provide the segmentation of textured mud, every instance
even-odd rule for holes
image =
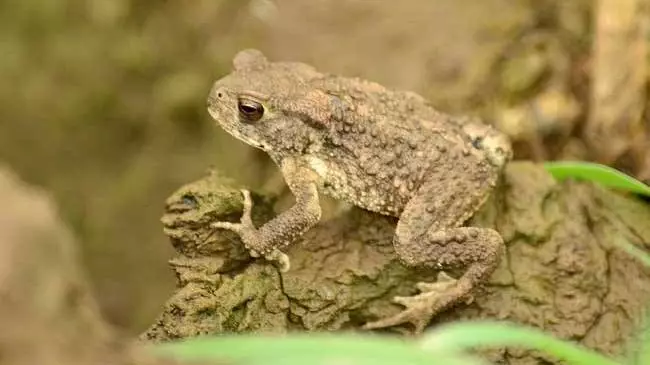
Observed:
[[[179,289],[167,303],[156,323],[140,337],[145,340],[162,341],[211,333],[238,332],[284,332],[296,330],[354,330],[367,321],[397,313],[401,308],[390,301],[393,296],[414,294],[416,281],[433,279],[434,273],[409,270],[396,260],[391,243],[396,220],[351,208],[321,223],[287,251],[293,268],[283,275],[272,264],[248,258],[234,235],[217,235],[206,226],[216,219],[238,220],[241,208],[238,185],[214,173],[178,190],[168,201],[168,212],[163,218],[165,229],[179,255],[170,262],[177,276]],[[463,318],[485,318],[509,320],[538,327],[565,339],[571,339],[608,354],[619,354],[632,334],[650,295],[650,271],[618,246],[617,242],[624,241],[647,249],[650,244],[650,206],[638,199],[583,182],[556,182],[539,166],[528,163],[513,163],[506,170],[503,185],[472,220],[473,225],[496,228],[507,242],[507,254],[487,285],[478,290],[473,302],[453,309],[438,317],[431,325]],[[490,351],[490,358],[512,364],[536,363],[539,354],[520,350]],[[253,210],[258,225],[270,218],[273,198],[257,196]],[[393,332],[408,333],[409,327],[398,327]]]

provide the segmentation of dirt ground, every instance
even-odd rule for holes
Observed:
[[[205,110],[205,98],[212,82],[228,71],[233,53],[245,47],[258,47],[271,58],[309,62],[321,70],[367,78],[393,87],[413,90],[427,96],[440,110],[479,115],[514,136],[519,159],[584,158],[589,155],[585,143],[571,135],[574,127],[584,123],[589,106],[589,66],[593,27],[591,2],[584,0],[559,1],[503,0],[372,1],[339,0],[304,2],[295,0],[211,1],[66,0],[55,2],[28,0],[14,6],[0,5],[0,79],[0,160],[10,166],[21,178],[50,192],[81,246],[81,255],[101,311],[117,328],[134,335],[148,329],[175,288],[174,274],[166,263],[174,254],[160,223],[166,197],[182,185],[200,178],[207,167],[213,165],[242,184],[259,187],[278,175],[266,156],[234,140],[214,126]],[[580,303],[586,308],[603,306],[603,297],[614,290],[597,286],[593,302]],[[603,322],[614,318],[602,309],[589,312]],[[565,332],[581,331],[588,319]],[[533,294],[526,301],[539,301]],[[602,276],[602,265],[594,268]]]

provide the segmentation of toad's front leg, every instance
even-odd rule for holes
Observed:
[[[289,258],[279,249],[292,243],[310,229],[320,220],[321,211],[317,186],[318,176],[302,161],[294,159],[285,159],[280,164],[283,175],[296,200],[296,204],[259,228],[254,227],[251,217],[252,203],[248,190],[243,190],[244,200],[244,209],[240,223],[222,222],[216,222],[211,225],[216,228],[227,229],[238,233],[245,246],[253,257],[263,255],[266,259],[278,262],[282,271],[286,271],[290,268]]]
[[[457,280],[450,277],[442,270],[436,283],[419,283],[417,287],[421,293],[410,297],[397,297],[393,300],[407,308],[394,316],[367,323],[363,328],[370,329],[387,327],[407,323],[414,324],[416,334],[421,333],[435,315],[459,302],[470,300],[474,288],[488,279],[498,265],[503,251],[503,241],[499,233],[491,229],[472,227],[455,227],[477,202],[463,195],[432,189],[426,184],[421,188],[423,194],[412,199],[407,205],[399,220],[394,239],[395,252],[402,261],[409,266],[431,267],[440,270],[465,269],[465,273]],[[447,202],[446,206],[440,202]],[[438,182],[430,182],[434,185]],[[437,207],[442,209],[431,209]]]

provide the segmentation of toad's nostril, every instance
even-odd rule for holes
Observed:
[[[209,94],[215,101],[219,99],[223,99],[226,95],[225,90],[221,87],[216,87],[212,89]]]

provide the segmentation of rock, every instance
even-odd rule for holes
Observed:
[[[238,185],[216,173],[181,188],[168,199],[168,211],[163,218],[166,232],[180,255],[169,262],[178,277],[179,289],[166,304],[157,322],[141,335],[141,339],[155,342],[201,335],[223,333],[357,330],[365,322],[396,313],[402,308],[391,301],[394,296],[416,294],[415,282],[434,279],[435,273],[409,269],[396,261],[391,242],[396,220],[354,208],[317,225],[298,242],[285,250],[291,260],[292,269],[284,274],[265,260],[248,258],[237,237],[226,232],[217,234],[208,224],[216,220],[238,220],[242,206]],[[538,327],[560,338],[576,340],[589,347],[610,355],[620,354],[641,319],[644,306],[650,299],[650,271],[616,244],[622,240],[645,249],[650,242],[650,206],[636,197],[609,190],[588,182],[556,182],[541,166],[525,162],[513,162],[505,171],[503,183],[472,221],[473,225],[496,228],[502,234],[508,251],[487,285],[479,289],[471,303],[459,305],[434,319],[431,326],[460,319],[499,319]],[[490,360],[521,365],[542,357],[535,352],[503,349],[489,352]],[[254,219],[258,226],[272,217],[272,204],[275,198],[256,195],[254,199]],[[408,328],[392,328],[395,333],[408,333]]]

